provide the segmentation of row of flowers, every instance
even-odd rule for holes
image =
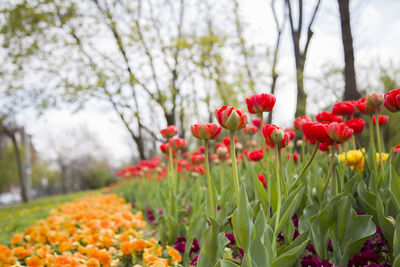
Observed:
[[[132,213],[130,205],[125,203],[123,199],[113,194],[106,195],[96,195],[88,196],[60,206],[46,219],[38,222],[33,227],[28,227],[24,233],[15,234],[11,241],[11,249],[0,244],[0,266],[26,266],[33,267],[50,266],[54,267],[85,266],[95,267],[102,266],[147,266],[158,267],[175,266],[182,260],[178,251],[169,246],[165,249],[153,238],[145,239],[143,235],[146,225],[141,212]]]

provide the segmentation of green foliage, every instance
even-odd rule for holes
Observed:
[[[7,190],[10,185],[15,185],[19,183],[18,180],[18,172],[15,154],[14,150],[12,146],[13,145],[6,145],[4,149],[0,151],[0,192],[3,192]]]

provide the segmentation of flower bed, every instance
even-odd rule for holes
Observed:
[[[36,223],[33,227],[28,227],[24,233],[14,235],[11,242],[11,249],[0,244],[0,266],[28,266],[32,267],[47,266],[146,266],[160,267],[176,265],[181,259],[180,253],[168,245],[165,250],[154,238],[144,239],[144,232],[146,225],[141,212],[132,213],[130,205],[125,203],[123,199],[113,194],[90,196],[81,198],[67,204],[59,206],[57,210],[52,211],[50,217]]]

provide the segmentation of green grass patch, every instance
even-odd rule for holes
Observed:
[[[90,193],[98,193],[101,191],[84,191],[80,192],[72,193],[65,195],[60,195],[40,198],[33,200],[28,203],[25,203],[2,207],[0,207],[0,244],[8,245],[12,237],[15,233],[23,232],[26,228],[35,224],[39,220],[47,218],[51,210],[57,208],[58,205],[69,202],[80,197],[84,197]]]

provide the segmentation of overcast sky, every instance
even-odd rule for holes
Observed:
[[[68,110],[49,110],[37,119],[26,113],[20,114],[19,121],[27,127],[28,131],[33,137],[33,141],[37,150],[45,155],[50,156],[51,148],[48,141],[49,135],[56,135],[72,128],[87,127],[96,137],[113,162],[128,161],[133,152],[133,148],[127,132],[119,119],[107,103],[89,102],[86,108],[76,113],[72,113]],[[352,0],[351,10],[356,63],[357,67],[366,66],[379,60],[383,65],[387,65],[391,62],[398,66],[400,57],[400,0]],[[343,65],[343,57],[339,17],[337,4],[335,0],[322,0],[322,5],[314,26],[314,34],[309,51],[305,73],[306,77],[318,77],[325,64],[334,64],[339,66]],[[295,75],[291,40],[286,28],[278,67],[278,71],[281,75],[277,86],[277,102],[275,108],[277,115],[274,119],[274,123],[288,127],[293,119],[295,108]],[[274,30],[274,26],[270,9],[267,0],[242,0],[241,5],[242,15],[246,22],[246,38],[255,43],[268,43],[271,47],[275,39],[270,37]],[[322,107],[315,105],[309,105],[308,112],[313,113],[317,112]],[[319,90],[311,83],[306,80],[306,89],[312,91]],[[321,100],[321,106],[330,104],[331,99],[327,98]],[[378,88],[361,88],[369,90],[378,90]],[[312,1],[303,1],[307,4]]]

